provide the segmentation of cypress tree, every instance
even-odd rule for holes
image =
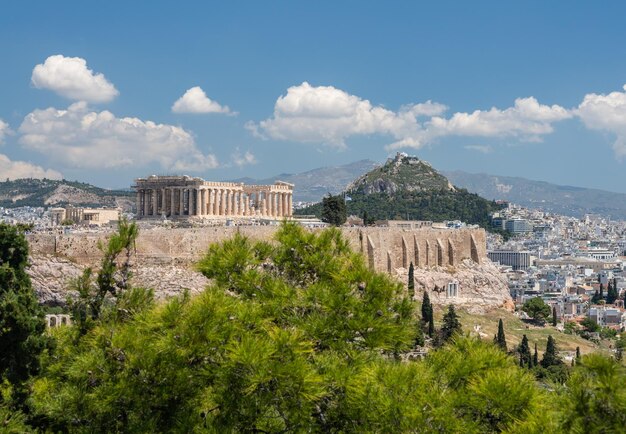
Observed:
[[[411,299],[412,300],[415,294],[415,290],[414,267],[413,263],[411,262],[409,267],[408,274],[408,282],[407,286],[409,295]]]
[[[533,366],[537,366],[539,364],[538,357],[537,343],[535,343],[534,347],[533,362]]]
[[[532,366],[532,362],[528,340],[526,335],[524,334],[521,342],[518,348],[518,350],[520,357],[520,367]]]
[[[449,305],[446,313],[443,318],[441,332],[443,342],[447,341],[456,334],[462,333],[462,327],[459,320],[453,305]]]
[[[557,325],[557,319],[556,308],[557,307],[553,306],[552,311],[552,325],[555,326]]]
[[[427,332],[429,337],[433,338],[434,332],[434,326],[433,309],[429,297],[428,293],[425,289],[424,293],[422,305],[421,310],[423,323],[428,325]]]
[[[576,358],[575,356],[576,364],[580,363],[579,362],[581,357],[580,349],[577,345],[576,350]]]
[[[541,367],[547,368],[554,365],[558,365],[562,363],[557,354],[557,349],[555,341],[550,334],[546,346],[546,350],[541,361]]]
[[[614,285],[612,281],[609,281],[608,286],[607,294],[607,298],[606,300],[607,304],[613,304],[617,300],[618,296],[617,290],[615,285]]]
[[[496,340],[497,345],[504,351],[506,352],[507,350],[506,339],[502,319],[499,319],[498,327],[498,331],[497,335]]]
[[[591,303],[593,304],[597,304],[599,300],[599,294],[597,289],[594,293],[594,294],[591,299]]]
[[[600,283],[599,288],[599,301],[603,300],[604,298],[604,288],[602,283]]]

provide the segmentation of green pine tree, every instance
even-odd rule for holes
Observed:
[[[0,223],[0,381],[5,380],[15,387],[18,393],[17,400],[21,401],[23,383],[39,369],[39,355],[47,345],[47,339],[44,335],[45,325],[43,312],[37,301],[29,276],[26,271],[28,263],[28,244],[24,235],[16,226]]]
[[[535,341],[534,347],[533,362],[533,366],[537,366],[539,364],[538,355],[537,343]]]
[[[599,296],[598,300],[600,301],[604,300],[604,287],[602,283],[600,283],[599,288]]]
[[[499,347],[500,348],[504,351],[506,352],[507,350],[506,339],[502,319],[499,319],[497,336],[496,337],[496,342]]]
[[[581,357],[580,347],[578,345],[576,348],[576,354],[575,359],[577,365],[580,361]]]
[[[552,308],[552,325],[555,326],[557,325],[557,317],[556,308],[554,305]]]

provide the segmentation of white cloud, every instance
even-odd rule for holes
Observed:
[[[201,114],[208,113],[235,114],[235,113],[231,112],[228,106],[223,106],[207,97],[206,93],[198,86],[189,89],[173,104],[172,111],[176,113],[188,113]]]
[[[587,128],[611,133],[615,135],[616,139],[613,144],[613,149],[617,158],[621,160],[626,156],[626,84],[623,88],[625,92],[614,91],[607,95],[597,94],[587,94],[579,106],[574,112],[583,122]]]
[[[433,117],[426,125],[427,136],[432,138],[450,135],[480,137],[497,137],[516,136],[525,139],[538,139],[540,135],[550,134],[553,130],[552,123],[569,118],[573,115],[563,107],[556,105],[549,106],[540,104],[534,97],[516,99],[514,106],[503,110],[494,107],[487,111],[477,110],[471,113],[455,113],[448,119],[440,117]]]
[[[46,169],[28,162],[20,161],[11,161],[9,157],[3,154],[0,154],[0,171],[1,177],[0,181],[3,181],[7,179],[12,180],[23,178],[43,178],[59,180],[64,178],[60,172],[50,169]]]
[[[305,142],[323,143],[340,148],[344,148],[346,139],[352,135],[389,134],[399,139],[417,131],[418,125],[411,110],[415,109],[420,115],[426,112],[441,109],[430,102],[420,106],[405,106],[402,111],[396,113],[381,106],[374,106],[368,101],[331,86],[312,86],[305,81],[301,85],[290,87],[285,95],[278,98],[275,104],[273,117],[255,124],[247,124],[248,128],[258,135],[275,139]]]
[[[253,165],[257,163],[256,157],[249,151],[247,151],[242,154],[238,148],[237,148],[233,154],[231,154],[231,159],[234,165],[240,168],[247,165]]]
[[[114,99],[119,93],[112,83],[108,81],[102,73],[95,73],[87,67],[86,59],[78,57],[66,57],[62,55],[54,55],[47,58],[43,64],[39,64],[34,67],[31,78],[32,84],[38,89],[48,89],[68,99],[79,100],[96,103],[108,102]]]
[[[491,146],[487,145],[467,145],[463,147],[466,149],[471,150],[485,154],[491,153],[493,151],[492,150]]]
[[[8,124],[1,119],[0,120],[0,145],[2,145],[6,136],[11,134],[12,132],[10,129]]]
[[[91,168],[141,167],[157,161],[163,169],[181,171],[198,171],[215,168],[218,164],[214,155],[204,155],[197,147],[191,134],[180,127],[132,118],[118,118],[109,111],[94,112],[89,109],[86,103],[80,102],[71,105],[66,111],[53,108],[42,110],[36,110],[26,116],[19,129],[21,135],[19,142],[26,148],[43,153],[51,159],[69,167]]]
[[[352,136],[378,134],[391,136],[395,141],[387,146],[388,150],[408,147],[419,148],[441,137],[450,136],[489,137],[516,137],[522,140],[539,140],[541,136],[553,131],[552,123],[571,117],[571,112],[557,105],[549,106],[540,104],[534,97],[516,99],[514,106],[503,110],[495,108],[485,111],[477,110],[471,113],[455,113],[449,118],[441,116],[448,109],[445,105],[431,101],[401,107],[397,112],[378,106],[374,106],[368,101],[331,86],[313,86],[305,82],[287,89],[287,94],[278,98],[275,104],[273,117],[257,123],[249,123],[245,126],[259,137],[301,142],[324,143],[340,148],[344,148],[346,139]]]

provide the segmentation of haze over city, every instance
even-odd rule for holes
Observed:
[[[291,173],[368,158],[380,162],[400,150],[421,157],[440,169],[527,177],[557,183],[626,192],[626,63],[623,20],[626,4],[606,1],[600,7],[589,4],[526,2],[520,4],[439,2],[431,4],[412,2],[385,3],[357,2],[188,4],[120,2],[102,4],[22,2],[4,5],[0,18],[0,57],[0,174],[1,178],[40,177],[75,179],[106,187],[128,187],[134,178],[151,174],[187,174],[217,180]]]

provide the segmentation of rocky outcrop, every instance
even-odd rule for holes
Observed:
[[[355,180],[347,188],[347,192],[357,192],[367,194],[385,193],[391,195],[401,192],[417,192],[426,191],[455,190],[454,186],[444,176],[439,173],[427,162],[403,153],[397,153],[396,157],[388,160],[385,165],[374,169]]]
[[[487,260],[479,264],[469,260],[465,260],[456,267],[435,267],[427,269],[414,269],[416,297],[420,301],[424,291],[428,291],[431,302],[435,305],[444,306],[452,304],[463,308],[471,313],[481,313],[498,308],[503,308],[511,311],[515,308],[510,295],[506,278],[502,275],[494,264]],[[458,282],[458,288],[456,296],[448,296],[446,289],[450,282]],[[400,268],[394,271],[400,280],[406,283],[408,278],[408,270]]]
[[[68,298],[74,297],[78,294],[71,290],[71,281],[82,273],[86,265],[80,265],[65,258],[48,255],[31,257],[28,272],[31,278],[32,284],[40,303],[50,306],[62,306],[66,304]],[[143,264],[137,263],[132,265],[132,284],[137,287],[154,288],[156,298],[161,299],[177,295],[187,290],[193,293],[201,292],[210,281],[198,272],[187,266],[173,263]]]

